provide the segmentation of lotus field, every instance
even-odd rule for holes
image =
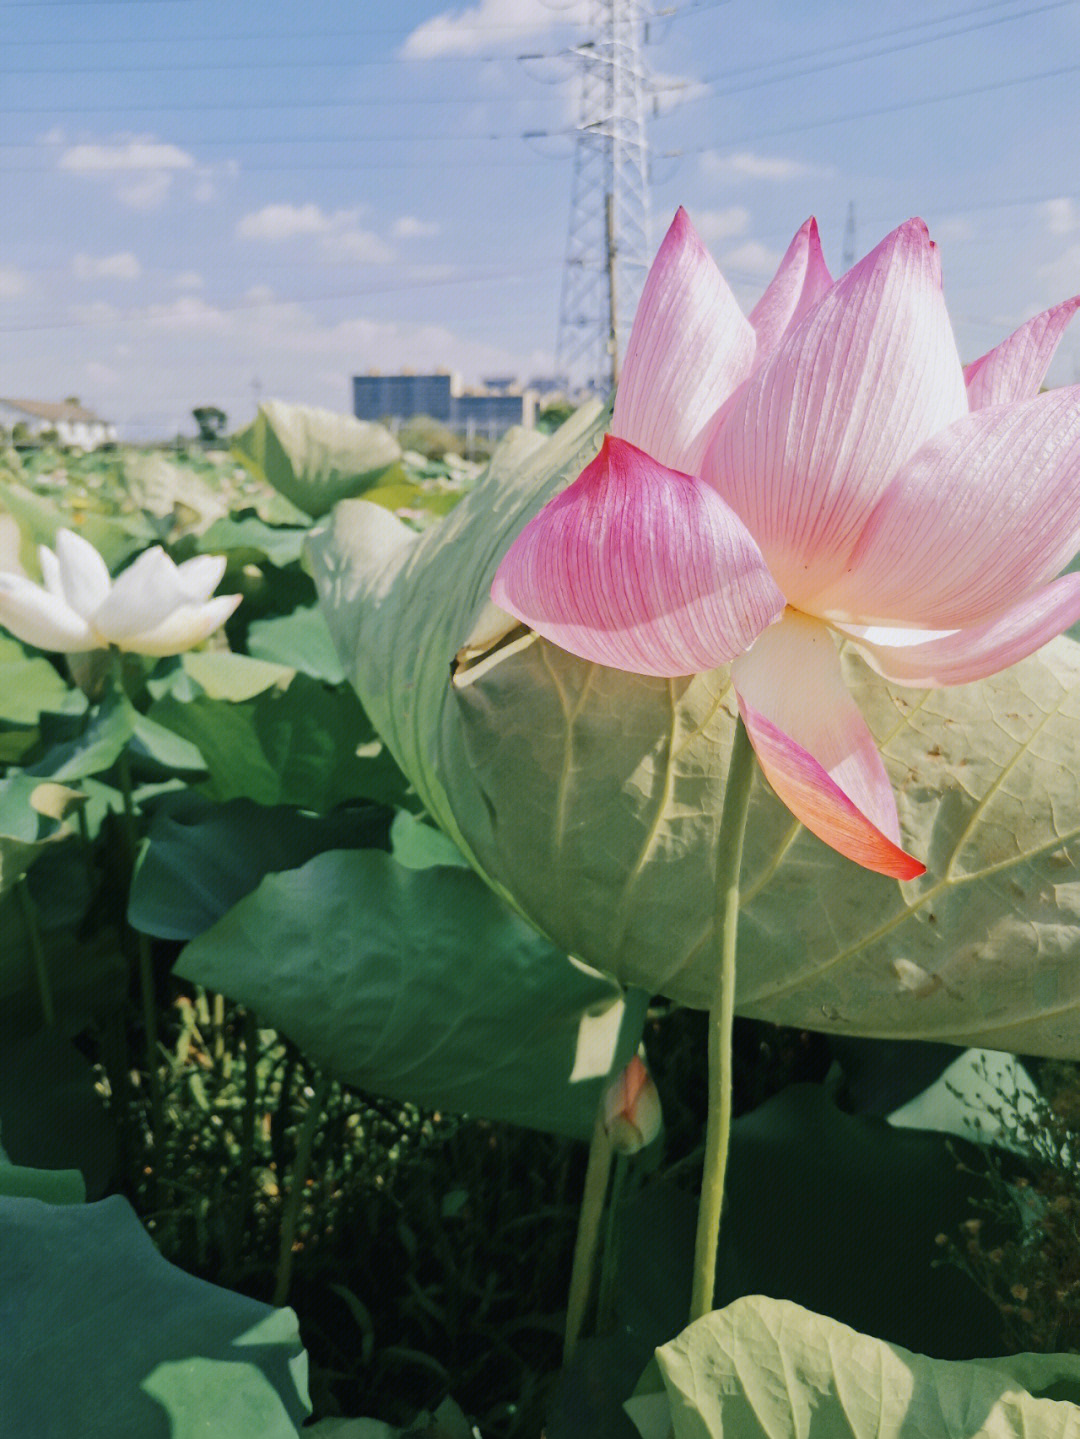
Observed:
[[[1080,641],[1080,388],[1039,389],[1076,299],[1058,305],[962,368],[942,295],[937,252],[920,221],[908,221],[834,282],[810,220],[747,317],[680,210],[649,272],[613,406],[589,401],[553,432],[510,431],[485,464],[406,451],[382,426],[272,400],[227,446],[75,452],[26,447],[0,455],[0,1434],[25,1439],[393,1439],[720,1439],[1080,1435]]]

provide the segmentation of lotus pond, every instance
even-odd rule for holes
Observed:
[[[1055,1435],[1080,1431],[1080,1077],[1077,1072],[1080,645],[1067,635],[983,683],[927,693],[887,683],[846,650],[843,673],[903,794],[905,829],[930,871],[913,889],[852,864],[803,829],[756,773],[742,871],[731,1150],[711,1312],[688,1327],[705,1131],[715,852],[736,711],[722,670],[678,681],[629,675],[578,658],[484,608],[496,564],[526,521],[599,451],[606,415],[587,405],[553,435],[512,431],[486,465],[423,460],[375,425],[271,402],[227,450],[8,451],[0,460],[0,569],[35,583],[82,538],[116,577],[158,546],[179,566],[223,555],[219,594],[242,597],[214,633],[156,657],[133,642],[63,654],[0,631],[0,1367],[0,1433],[27,1439],[284,1439],[288,1436],[594,1439],[804,1435]]]

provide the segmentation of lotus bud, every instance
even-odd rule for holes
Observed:
[[[604,1123],[615,1152],[633,1155],[651,1143],[658,1135],[662,1127],[662,1108],[656,1085],[641,1058],[636,1054],[604,1093]]]

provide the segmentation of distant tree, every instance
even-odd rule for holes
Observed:
[[[77,396],[67,396],[64,400],[64,404],[76,407],[81,407],[81,399]]]
[[[227,424],[227,414],[219,408],[214,406],[202,406],[193,409],[192,414],[199,428],[199,440],[205,444],[213,444],[218,442],[223,438]]]

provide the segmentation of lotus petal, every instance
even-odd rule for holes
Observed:
[[[168,656],[182,653],[204,640],[221,627],[241,602],[242,596],[237,594],[215,597],[203,603],[182,605],[176,609],[161,623],[152,629],[132,638],[123,647],[148,656]]]
[[[56,534],[56,554],[60,591],[74,612],[91,619],[110,593],[112,583],[108,567],[96,548],[81,536],[63,527]]]
[[[782,260],[776,274],[749,317],[757,339],[754,362],[757,367],[768,358],[785,335],[797,325],[832,286],[833,282],[823,256],[816,219],[811,216],[797,232]]]
[[[668,467],[688,473],[698,473],[718,408],[750,371],[754,357],[755,335],[713,260],[693,228],[685,211],[680,207],[652,266],[638,307],[615,400],[611,433],[642,449]]]
[[[607,435],[598,457],[522,531],[501,563],[490,594],[494,603],[565,649],[597,663],[650,675],[679,676],[709,669],[742,653],[782,611],[785,603],[745,527],[710,487],[689,475],[670,470],[624,440]]]
[[[93,617],[95,627],[105,640],[123,647],[135,636],[151,630],[166,619],[173,610],[190,602],[190,596],[175,564],[160,547],[155,546],[141,553],[116,580],[108,596]]]
[[[982,623],[1056,576],[1080,549],[1080,509],[1076,498],[1080,475],[1080,385],[1053,391],[1013,405],[994,406],[965,417],[923,446],[896,475],[856,544],[841,578],[818,596],[816,613],[846,622],[951,629]]]
[[[827,627],[814,619],[787,611],[780,623],[765,631],[749,652],[734,662],[731,673],[745,725],[767,780],[799,821],[831,847],[870,870],[902,879],[911,879],[924,872],[925,866],[903,851],[893,790],[872,736],[843,682],[839,658]]]
[[[224,576],[227,566],[227,557],[223,555],[198,555],[180,564],[177,568],[180,580],[191,601],[198,602],[208,600]]]
[[[0,574],[0,623],[21,641],[46,650],[72,653],[97,648],[97,643],[87,622],[68,605],[65,600],[19,575],[5,572]]]
[[[704,473],[753,533],[777,582],[793,606],[814,612],[813,598],[843,564],[895,470],[927,440],[968,410],[961,368],[942,294],[937,254],[921,221],[913,220],[900,227],[834,285],[739,392],[707,455]]]
[[[1076,296],[1029,320],[998,346],[965,368],[964,375],[971,409],[975,410],[999,403],[1014,402],[1034,397],[1038,392],[1065,328],[1080,305],[1080,296]]]
[[[983,679],[1022,660],[1080,619],[1080,574],[1070,573],[1015,603],[991,621],[970,628],[946,632],[841,626],[875,670],[887,680],[917,688],[966,684]]]

